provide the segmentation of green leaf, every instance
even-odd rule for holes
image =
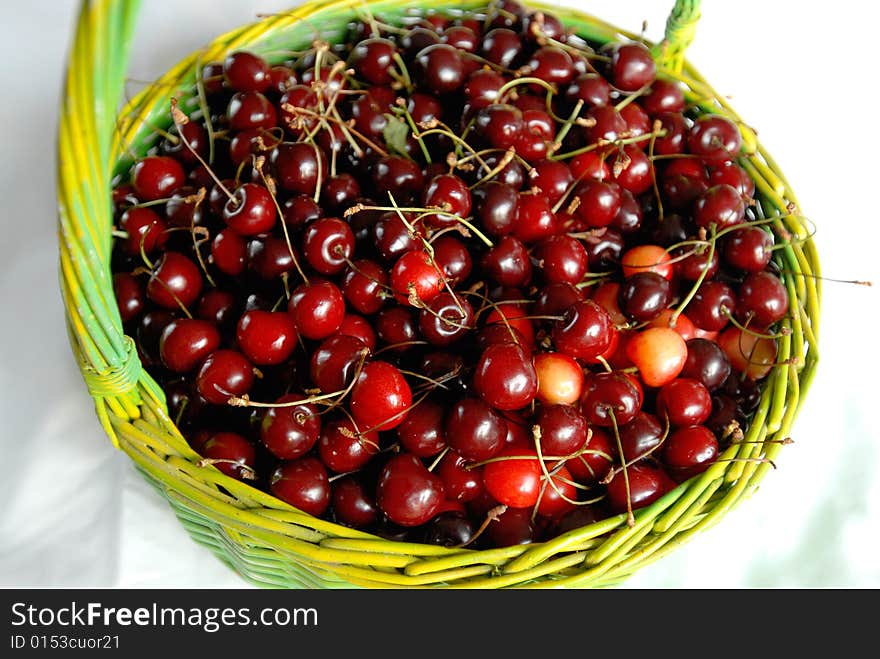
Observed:
[[[390,114],[385,114],[388,121],[383,131],[383,136],[389,149],[403,155],[407,156],[407,141],[410,133],[410,129],[406,122]]]

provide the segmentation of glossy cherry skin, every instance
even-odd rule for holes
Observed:
[[[541,487],[542,491],[536,508],[537,514],[546,517],[556,519],[577,507],[578,490],[572,480],[572,476],[566,466],[562,465],[552,470],[550,478],[543,474]]]
[[[236,232],[228,228],[218,232],[214,237],[211,244],[211,260],[214,266],[223,273],[232,276],[237,276],[243,273],[247,267],[248,247],[246,239]]]
[[[656,66],[653,57],[648,49],[641,43],[625,43],[610,47],[611,60],[609,64],[609,73],[610,80],[615,87],[626,92],[634,92],[653,83],[656,76]]]
[[[186,179],[183,167],[176,159],[166,156],[148,156],[137,161],[132,169],[131,181],[138,199],[142,201],[152,201],[168,197],[178,188],[183,185]]]
[[[692,425],[679,428],[672,432],[663,444],[662,457],[666,470],[675,481],[680,483],[703,472],[717,459],[719,448],[717,439],[712,431],[701,425]]]
[[[744,272],[758,272],[765,269],[771,260],[773,251],[773,237],[771,233],[759,227],[743,227],[728,234],[722,238],[721,249],[722,257],[726,263]]]
[[[331,482],[331,505],[336,521],[341,524],[351,527],[361,529],[370,527],[378,520],[379,514],[374,497],[360,480],[354,476],[347,476]]]
[[[277,112],[271,101],[263,94],[259,92],[236,92],[230,100],[226,112],[230,126],[233,130],[238,131],[261,129],[267,130],[277,126]]]
[[[180,253],[168,251],[164,253],[155,264],[146,287],[147,298],[165,309],[178,310],[181,306],[190,307],[198,298],[201,292],[203,283],[202,276],[198,266],[187,257]]]
[[[146,302],[145,295],[143,288],[136,277],[128,273],[116,273],[113,277],[113,289],[122,322],[127,323],[138,317],[144,310]]]
[[[342,286],[342,291],[347,303],[358,312],[367,315],[372,315],[379,311],[385,304],[387,295],[388,276],[384,268],[375,262],[367,259],[359,259],[352,264],[345,273]]]
[[[422,336],[433,345],[440,346],[450,345],[464,336],[474,327],[474,311],[470,303],[463,296],[455,295],[444,291],[432,299],[426,308],[422,309],[419,314],[419,326]]]
[[[220,345],[220,334],[216,326],[209,322],[202,320],[184,318],[175,320],[168,324],[162,333],[159,343],[160,356],[164,365],[171,370],[177,373],[185,373],[191,371]]]
[[[729,358],[716,342],[703,338],[696,337],[687,341],[688,356],[680,377],[699,381],[709,392],[713,392],[723,385],[731,371],[731,364]]]
[[[242,236],[253,236],[269,232],[274,227],[277,217],[276,207],[271,195],[265,187],[252,183],[244,183],[233,195],[224,206],[223,215],[224,220],[231,229]]]
[[[149,255],[163,248],[166,244],[168,239],[167,226],[157,213],[147,207],[132,207],[125,211],[120,219],[119,228],[128,234],[127,238],[122,242],[123,248],[126,253],[136,256],[142,253]]]
[[[489,181],[475,188],[473,192],[473,202],[476,216],[480,221],[482,226],[490,235],[503,236],[512,232],[518,206],[519,196],[515,188],[502,182],[494,181]]]
[[[335,334],[323,340],[319,346],[313,352],[310,359],[310,376],[313,383],[324,393],[329,393],[344,390],[352,381],[353,377],[370,353],[369,347],[358,338],[342,334]]]
[[[337,331],[342,323],[345,315],[345,301],[342,294],[336,285],[329,281],[312,278],[309,284],[303,284],[296,288],[291,296],[288,307],[288,311],[292,316],[297,329],[302,336],[309,339],[318,340],[328,337]]]
[[[345,222],[337,218],[321,218],[308,225],[305,230],[302,239],[302,248],[305,259],[314,270],[324,275],[331,275],[341,272],[346,266],[354,251],[355,243],[355,237],[349,225]]]
[[[700,381],[684,377],[680,377],[663,386],[659,391],[657,397],[657,414],[661,419],[667,418],[670,424],[675,427],[702,424],[710,416],[712,405],[710,392]]]
[[[646,322],[657,318],[670,302],[672,297],[672,292],[669,280],[654,272],[647,271],[634,274],[624,280],[620,287],[618,298],[619,307],[629,319],[638,322]]]
[[[590,424],[602,427],[613,427],[615,424],[619,426],[630,422],[640,410],[642,403],[641,393],[632,379],[622,372],[599,372],[586,378],[581,403],[581,410]]]
[[[398,302],[406,304],[428,303],[443,290],[443,274],[430,255],[422,251],[410,251],[401,255],[392,268],[389,279],[390,285]]]
[[[563,319],[554,324],[551,335],[557,350],[583,362],[590,363],[605,352],[611,344],[612,330],[612,325],[610,317],[606,311],[592,300],[585,300],[572,305],[565,313]]]
[[[426,458],[439,454],[446,446],[444,427],[445,407],[434,400],[425,400],[417,405],[407,414],[405,419],[396,429],[397,435],[401,445],[405,451],[417,456]]]
[[[285,462],[278,466],[270,477],[270,489],[273,495],[302,511],[318,517],[322,515],[329,506],[331,494],[331,488],[326,469],[319,459],[312,457],[304,457],[293,461]]]
[[[269,408],[263,416],[260,425],[260,440],[276,458],[283,460],[292,460],[303,456],[311,450],[317,442],[321,429],[321,418],[315,405],[310,403],[290,404],[308,397],[297,394],[285,394],[274,402],[287,404]]]
[[[553,235],[559,231],[557,217],[553,212],[548,198],[538,193],[527,192],[519,195],[516,220],[512,232],[514,236],[524,243],[532,243]]]
[[[538,383],[536,395],[537,400],[546,405],[573,404],[579,400],[582,392],[584,381],[584,375],[582,367],[572,357],[560,352],[547,352],[534,355],[533,360]]]
[[[607,431],[597,427],[590,427],[591,434],[586,444],[581,450],[578,455],[566,461],[565,465],[576,481],[588,485],[592,485],[604,479],[619,459],[615,441]]]
[[[249,392],[254,380],[254,373],[252,364],[239,352],[227,349],[221,349],[213,352],[205,359],[198,371],[196,382],[198,392],[205,400],[216,405],[226,405],[231,397],[242,397]]]
[[[422,201],[425,208],[438,208],[442,211],[426,216],[424,221],[433,226],[451,226],[457,223],[459,218],[467,218],[470,214],[472,203],[470,191],[466,183],[457,176],[449,174],[443,174],[433,178],[428,185],[424,192]]]
[[[722,183],[711,187],[698,196],[694,204],[693,212],[694,220],[698,226],[708,229],[713,226],[718,230],[737,225],[743,222],[745,218],[746,204],[741,194],[730,185]]]
[[[255,447],[241,435],[231,432],[218,432],[213,434],[200,446],[199,453],[218,469],[226,475],[239,480],[253,480],[255,475],[254,469],[256,460]]]
[[[283,312],[271,312],[259,310],[251,310],[241,316],[236,329],[236,340],[239,348],[252,363],[258,365],[277,365],[287,360],[297,346],[298,335],[295,323],[288,313]]]
[[[227,56],[222,65],[222,71],[225,82],[235,91],[251,91],[258,92],[265,91],[271,83],[269,72],[269,66],[264,59],[252,53],[243,51],[236,51]]]
[[[646,244],[630,248],[622,255],[621,262],[624,277],[628,277],[641,272],[653,272],[667,279],[671,279],[674,273],[672,258],[666,249],[660,245]]]
[[[623,457],[628,463],[644,457],[653,452],[662,443],[666,436],[666,427],[657,416],[642,410],[636,414],[633,420],[619,428],[620,442]]]
[[[484,491],[482,476],[482,468],[468,468],[471,463],[462,457],[454,450],[450,449],[442,457],[437,467],[436,472],[443,482],[446,495],[449,500],[466,503],[479,497]]]
[[[732,289],[726,284],[720,281],[713,280],[703,282],[688,305],[687,312],[689,317],[698,328],[708,331],[718,331],[724,328],[729,322],[730,315],[736,311],[736,298]]]
[[[489,404],[498,410],[515,410],[526,406],[536,397],[538,386],[537,375],[530,355],[520,346],[511,343],[491,345],[484,350],[477,364],[473,379],[475,390]]]
[[[434,253],[434,260],[445,276],[450,286],[455,286],[468,278],[472,272],[473,264],[469,249],[457,238],[447,235],[441,235],[431,242]]]
[[[402,526],[409,527],[418,526],[428,521],[436,515],[445,499],[445,493],[442,481],[439,477],[429,472],[416,456],[404,453],[393,457],[385,464],[379,476],[376,493],[376,500],[379,507],[391,521]]]
[[[543,457],[563,457],[574,453],[584,447],[588,438],[588,424],[586,419],[575,407],[568,405],[551,405],[542,407],[537,417],[537,423],[540,433],[540,444]]]
[[[483,481],[486,491],[499,502],[512,508],[524,508],[536,505],[541,494],[541,485],[543,472],[537,455],[533,450],[505,448],[496,456],[497,460],[487,463],[483,468]]]
[[[654,81],[649,92],[639,99],[643,109],[651,116],[656,116],[662,113],[679,113],[685,110],[685,100],[682,88],[677,82],[658,79]]]
[[[451,447],[463,458],[470,461],[481,461],[493,457],[502,449],[507,433],[507,423],[498,413],[481,399],[466,397],[456,402],[447,413],[444,425],[446,440]]]
[[[749,274],[740,285],[737,300],[737,314],[741,321],[750,323],[754,327],[763,328],[779,321],[787,316],[789,309],[789,298],[787,290],[779,277],[767,271],[760,271]]]
[[[348,61],[360,76],[372,84],[377,85],[388,85],[394,80],[393,75],[395,69],[394,56],[397,50],[393,41],[384,38],[374,37],[359,42],[352,51]]]
[[[607,486],[607,502],[612,512],[618,514],[642,508],[649,505],[671,490],[674,484],[662,470],[645,464],[638,464],[627,468],[627,478],[629,486],[629,496],[627,496],[627,484],[622,472],[617,472]]]
[[[730,326],[722,332],[718,338],[718,344],[726,354],[734,371],[740,373],[753,380],[760,380],[768,375],[776,363],[777,353],[777,345],[774,339],[760,337],[751,332],[744,332],[735,326]]]
[[[402,423],[408,410],[412,404],[412,393],[409,385],[398,368],[387,362],[381,361],[372,361],[364,366],[352,390],[349,406],[352,415],[360,428],[366,430],[386,431],[397,427]]]
[[[447,44],[435,44],[425,48],[418,53],[415,60],[415,72],[422,80],[426,88],[431,92],[438,95],[454,92],[465,82],[465,71],[461,53],[457,48]]]
[[[549,283],[563,282],[573,284],[579,284],[588,270],[588,255],[582,244],[577,240],[567,235],[556,235],[542,240],[537,246],[536,253],[539,259],[542,274],[545,280]]]
[[[481,265],[484,272],[493,280],[503,286],[514,287],[524,286],[531,280],[533,269],[527,248],[518,238],[509,235],[503,237],[491,248],[483,256]]]
[[[687,347],[683,338],[673,329],[666,327],[651,327],[636,333],[629,341],[626,348],[626,353],[629,358],[638,369],[641,380],[649,387],[660,387],[676,378],[681,372],[687,358]]]
[[[719,115],[703,115],[696,120],[688,135],[688,146],[690,152],[709,161],[722,161],[733,160],[738,154],[742,146],[742,140],[739,130],[733,122],[726,118]]]
[[[290,192],[311,195],[315,194],[319,182],[326,179],[328,175],[328,167],[326,157],[319,147],[302,142],[284,142],[276,147],[271,154],[270,159],[280,185],[285,190]]]
[[[349,418],[340,418],[331,420],[323,425],[318,441],[318,453],[321,460],[331,472],[344,473],[360,470],[379,452],[379,434],[375,431],[368,431],[366,427],[359,430]]]

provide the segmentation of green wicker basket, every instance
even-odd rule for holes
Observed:
[[[278,587],[413,587],[468,588],[533,587],[593,587],[613,585],[715,523],[758,487],[787,437],[819,360],[816,345],[820,300],[819,265],[815,246],[786,178],[737,114],[682,57],[693,36],[700,6],[697,0],[678,0],[667,24],[666,38],[653,48],[662,75],[682,83],[689,103],[732,118],[741,128],[745,147],[739,161],[756,182],[756,199],[786,246],[775,252],[792,305],[778,341],[778,363],[769,376],[753,421],[742,440],[731,443],[712,467],[636,513],[634,526],[622,514],[575,530],[547,542],[480,551],[390,541],[307,515],[271,496],[203,464],[170,419],[162,391],[142,367],[132,339],[124,334],[113,292],[110,264],[112,241],[111,180],[130,165],[132,154],[145,154],[157,138],[156,129],[170,126],[170,97],[178,97],[184,110],[197,107],[196,70],[236,49],[249,49],[274,62],[284,58],[279,54],[312,42],[317,25],[326,40],[340,39],[347,23],[363,9],[363,1],[317,0],[229,32],[179,63],[119,111],[138,2],[134,0],[84,0],[70,57],[59,131],[59,228],[61,284],[71,344],[103,426],[115,446],[127,454],[143,475],[167,500],[190,534],[253,584]],[[576,10],[545,6],[584,38],[598,42],[638,37]],[[371,12],[388,20],[410,13],[404,0],[369,2]],[[437,11],[484,7],[485,0],[435,3]]]

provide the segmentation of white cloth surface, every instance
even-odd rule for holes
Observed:
[[[246,583],[188,535],[163,499],[148,486],[123,453],[114,450],[101,429],[67,342],[58,283],[54,160],[59,92],[77,6],[76,0],[5,1],[0,8],[0,81],[3,154],[0,158],[0,309],[0,448],[4,467],[0,479],[0,586],[73,587],[247,587]],[[878,289],[827,281],[824,288],[820,371],[792,434],[795,444],[785,447],[758,492],[713,527],[663,559],[641,570],[623,586],[629,588],[856,588],[880,586],[880,562],[876,557],[880,528],[880,436],[877,429]],[[880,281],[876,161],[880,150],[880,135],[872,119],[877,113],[876,44],[870,35],[878,24],[875,4],[849,0],[829,4],[742,0],[736,3],[707,2],[689,58],[752,126],[791,180],[805,213],[815,221],[825,277]],[[133,80],[149,80],[215,36],[258,15],[287,8],[294,0],[144,0],[129,73]],[[660,38],[671,2],[592,0],[578,3],[583,9],[637,32],[646,19],[648,38]]]

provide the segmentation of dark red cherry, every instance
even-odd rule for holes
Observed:
[[[607,431],[597,427],[591,427],[591,434],[586,444],[577,456],[570,459],[565,462],[566,467],[577,481],[584,484],[591,485],[603,480],[613,467],[619,460],[616,446],[616,442]]]
[[[259,92],[267,90],[272,81],[269,75],[269,66],[265,60],[253,53],[242,51],[237,51],[228,55],[223,62],[222,70],[225,81],[232,90],[239,91]]]
[[[254,380],[254,370],[250,362],[238,351],[225,349],[221,349],[213,352],[206,358],[199,369],[196,379],[196,383],[199,394],[208,402],[218,405],[226,405],[230,398],[243,396],[249,392]]]
[[[704,426],[700,425],[692,425],[679,428],[672,432],[665,442],[662,451],[662,458],[666,470],[675,481],[680,483],[703,472],[716,460],[718,453],[718,442],[713,432]]]
[[[546,457],[563,457],[574,453],[584,447],[588,438],[588,426],[586,418],[574,407],[567,405],[550,405],[541,408],[537,418],[537,425],[540,431],[540,442],[542,455]]]
[[[473,378],[475,390],[491,406],[500,410],[515,410],[524,407],[533,401],[537,393],[538,384],[537,375],[529,353],[523,347],[510,343],[493,345],[484,350],[477,363]]]
[[[449,284],[453,287],[465,280],[470,276],[472,269],[472,260],[470,251],[462,241],[450,235],[442,235],[432,241],[432,246],[434,253],[434,260],[443,272]]]
[[[360,77],[375,85],[388,85],[394,81],[394,75],[396,71],[396,64],[394,58],[397,50],[393,40],[378,37],[373,37],[359,42],[352,51],[349,59],[349,63]]]
[[[254,470],[256,459],[256,453],[253,445],[242,436],[232,432],[218,432],[211,435],[200,447],[199,451],[202,456],[210,461],[210,463],[226,475],[239,480],[253,480],[255,476]]]
[[[277,125],[277,113],[273,104],[266,96],[259,92],[238,92],[230,99],[227,109],[227,114],[230,127],[236,131],[259,129],[269,130]]]
[[[136,277],[129,273],[120,273],[113,274],[113,289],[122,322],[127,323],[139,316],[144,310],[146,302],[144,289]]]
[[[186,179],[184,169],[176,159],[166,156],[147,156],[137,161],[132,168],[131,181],[138,199],[142,201],[152,201],[168,197],[184,183]]]
[[[702,283],[686,308],[687,315],[696,326],[705,331],[718,331],[722,329],[728,324],[730,315],[737,310],[737,302],[733,290],[726,284],[717,280],[710,280]]]
[[[447,346],[464,336],[474,327],[474,311],[472,305],[462,296],[443,291],[432,299],[419,313],[419,326],[422,335],[430,344],[438,346]]]
[[[634,92],[653,83],[656,76],[656,66],[653,57],[647,47],[640,43],[624,43],[615,45],[609,48],[611,59],[609,66],[609,75],[610,81],[617,89],[627,92]]]
[[[659,79],[654,81],[649,92],[639,98],[642,108],[652,117],[665,113],[682,113],[685,108],[685,100],[682,88],[676,81]]]
[[[566,51],[556,46],[543,46],[534,52],[526,65],[530,71],[529,75],[536,77],[552,85],[563,85],[568,83],[573,79],[575,72],[573,60]]]
[[[304,456],[316,445],[321,429],[321,419],[318,409],[314,404],[306,403],[293,404],[308,397],[298,394],[285,394],[274,402],[285,405],[269,408],[263,416],[260,425],[260,440],[276,458],[283,460],[291,460]]]
[[[147,297],[156,304],[167,309],[177,310],[182,306],[186,308],[192,305],[198,298],[202,289],[202,276],[198,266],[186,256],[177,252],[165,252],[154,265],[146,287]]]
[[[424,230],[420,224],[413,226],[412,217],[408,217],[406,224],[398,214],[393,212],[384,215],[377,221],[373,228],[373,233],[376,247],[380,255],[388,261],[395,261],[406,252],[422,249],[421,237],[424,237]]]
[[[241,316],[236,329],[236,340],[239,348],[252,363],[258,365],[277,365],[287,360],[297,346],[298,333],[294,322],[289,313],[251,310]]]
[[[329,281],[312,278],[308,284],[302,284],[293,291],[288,306],[288,311],[292,316],[299,333],[306,338],[316,340],[326,338],[338,330],[345,316],[345,301],[341,292],[336,285]]]
[[[205,358],[220,346],[220,334],[216,326],[209,322],[202,320],[183,318],[172,321],[166,326],[162,333],[159,343],[160,356],[164,365],[171,370],[177,373],[185,373],[193,370]]]
[[[465,397],[456,402],[447,413],[444,426],[447,443],[463,458],[470,461],[482,461],[495,456],[503,447],[507,433],[507,423],[494,409],[478,398]]]
[[[318,272],[325,275],[335,274],[343,270],[354,251],[355,241],[354,235],[349,225],[345,222],[337,218],[321,218],[307,226],[302,238],[303,255],[311,267]]]
[[[445,407],[438,402],[431,400],[424,400],[413,408],[396,430],[399,441],[404,450],[419,457],[431,457],[441,452],[446,446],[444,427]]]
[[[475,530],[474,525],[465,513],[455,510],[440,512],[426,527],[423,538],[423,543],[447,547],[459,547],[469,544],[475,536]]]
[[[740,285],[736,305],[737,314],[741,321],[762,328],[773,324],[785,318],[789,310],[789,297],[786,287],[777,276],[767,271],[760,271],[748,274]]]
[[[482,47],[482,53],[489,61],[502,67],[508,69],[512,68],[520,57],[523,49],[523,43],[521,38],[515,31],[502,27],[498,27],[487,32],[483,38]]]
[[[465,503],[474,500],[483,493],[482,472],[480,468],[468,468],[470,463],[454,450],[451,449],[445,453],[438,466],[436,472],[444,484],[444,489],[449,500]]]
[[[554,344],[558,350],[579,360],[589,363],[593,361],[610,347],[612,335],[612,320],[606,311],[592,300],[585,300],[576,303],[567,309],[562,320],[555,322],[551,334]]]
[[[722,161],[735,160],[742,146],[742,138],[738,128],[733,122],[723,116],[708,114],[700,117],[694,122],[688,137],[688,146],[691,153],[709,161]]]
[[[232,198],[228,200],[223,209],[223,218],[229,228],[243,236],[253,236],[269,232],[274,227],[277,217],[277,210],[271,194],[265,187],[254,183],[245,183],[235,191]]]
[[[747,200],[753,198],[755,194],[755,183],[747,171],[736,163],[731,161],[724,161],[722,162],[713,162],[709,170],[709,181],[711,185],[716,185],[724,183],[732,186]]]
[[[714,225],[717,231],[744,222],[746,205],[741,194],[732,186],[725,184],[719,184],[708,189],[697,197],[694,203],[693,216],[697,225],[707,229]]]
[[[616,183],[596,180],[588,180],[579,184],[575,191],[577,202],[575,213],[585,223],[587,227],[596,228],[606,227],[612,223],[621,207],[621,189]]]
[[[167,225],[154,211],[146,207],[132,207],[125,211],[120,220],[119,229],[127,233],[127,237],[121,241],[123,251],[130,255],[137,256],[141,254],[149,255],[163,248],[168,240]]]
[[[607,81],[601,76],[596,73],[582,73],[570,83],[565,92],[565,97],[573,106],[579,101],[583,101],[587,109],[597,106],[605,106],[610,102],[611,88]]]
[[[507,104],[493,104],[479,110],[476,116],[474,129],[477,135],[481,137],[492,147],[496,149],[506,150],[515,145],[517,140],[525,129],[522,112],[514,106]]]
[[[619,427],[620,442],[624,458],[627,462],[634,461],[645,456],[661,444],[667,433],[664,425],[655,415],[640,410],[631,421]]]
[[[402,156],[390,155],[384,157],[377,162],[372,171],[373,182],[380,199],[387,200],[389,194],[393,195],[398,204],[421,194],[424,182],[424,175],[416,162]]]
[[[475,109],[481,109],[496,102],[498,98],[498,93],[501,88],[506,82],[505,78],[499,73],[490,69],[479,69],[469,75],[464,84],[463,92],[470,106]]]
[[[328,177],[328,166],[326,156],[320,147],[303,142],[285,142],[278,145],[271,153],[271,160],[278,182],[283,189],[290,192],[310,195],[314,195],[320,183]]]
[[[516,218],[512,233],[518,239],[524,243],[532,243],[553,235],[559,231],[557,218],[547,197],[540,193],[526,192],[519,195]]]
[[[654,152],[655,156],[663,156],[676,155],[684,153],[686,145],[687,126],[683,114],[679,112],[663,112],[655,118],[660,121],[660,130],[665,133],[655,138],[654,143]]]
[[[536,255],[539,260],[541,271],[546,282],[551,283],[566,283],[574,285],[580,283],[588,269],[588,255],[582,243],[568,235],[563,234],[546,238],[537,244]]]
[[[626,278],[620,286],[618,301],[620,308],[629,319],[638,322],[646,322],[658,317],[663,310],[668,306],[672,298],[672,290],[669,280],[657,273],[648,271],[634,274]]]
[[[623,513],[645,507],[652,503],[671,490],[674,484],[662,470],[645,464],[638,464],[627,468],[626,476],[621,472],[616,473],[608,485],[607,492],[608,505],[613,513]]]
[[[261,278],[269,281],[277,279],[285,273],[294,271],[298,257],[294,247],[283,237],[268,236],[264,238],[254,239],[248,243],[247,254],[249,267]]]
[[[441,479],[427,470],[416,456],[404,453],[393,457],[385,464],[379,476],[376,493],[376,500],[379,507],[391,521],[402,526],[410,527],[422,525],[436,515],[445,499],[445,493]]]
[[[474,190],[474,204],[477,217],[486,231],[495,236],[503,236],[512,232],[517,213],[519,195],[514,187],[495,181],[490,181],[481,185]]]
[[[351,419],[345,417],[332,420],[324,424],[318,440],[318,453],[321,460],[331,472],[344,473],[360,470],[379,452],[379,434],[364,427],[359,429]]]
[[[336,521],[347,526],[361,529],[370,527],[377,521],[379,514],[374,497],[360,480],[354,476],[347,476],[331,482],[331,505]]]
[[[450,226],[458,223],[459,219],[467,218],[470,214],[472,203],[470,191],[463,180],[453,174],[443,174],[433,178],[424,192],[422,200],[425,208],[437,208],[442,211],[426,216],[424,221],[431,225],[438,226]]]
[[[386,302],[387,295],[388,277],[385,270],[372,260],[361,259],[354,262],[347,270],[343,280],[342,291],[347,303],[357,311],[363,314],[371,315],[379,311]]]
[[[433,94],[447,94],[455,91],[464,84],[465,72],[461,51],[449,44],[436,44],[427,47],[418,52],[415,59],[415,72],[427,89]]]
[[[634,381],[625,374],[620,372],[600,372],[586,378],[581,399],[581,410],[589,423],[595,425],[603,427],[613,427],[616,423],[618,427],[633,420],[640,409],[642,404],[642,396]]]
[[[700,381],[684,377],[680,377],[663,386],[657,394],[657,414],[662,419],[667,418],[670,424],[675,427],[702,424],[710,416],[712,405],[710,392]]]
[[[525,285],[531,280],[532,272],[532,265],[528,251],[523,243],[513,236],[508,235],[503,237],[491,248],[484,255],[482,261],[482,269],[489,278],[503,286],[512,287],[520,287]]]
[[[337,334],[324,339],[312,355],[310,361],[310,376],[313,383],[324,393],[329,393],[344,390],[352,381],[355,375],[364,362],[370,351],[367,345],[358,338],[343,334]]]
[[[273,495],[302,511],[318,517],[322,515],[330,504],[331,488],[325,467],[317,458],[309,456],[283,463],[277,467],[270,477],[270,489]]]
[[[388,346],[393,346],[392,350],[396,352],[404,352],[419,340],[418,323],[413,307],[396,305],[382,310],[376,315],[375,322],[376,332],[380,341]]]
[[[716,342],[702,338],[694,338],[687,341],[687,348],[688,356],[680,377],[696,380],[702,384],[708,391],[713,392],[721,387],[731,373],[731,364],[729,358]]]
[[[751,273],[764,270],[772,258],[774,241],[771,233],[759,227],[743,227],[731,232],[722,238],[721,245],[722,257],[726,263],[742,271]]]
[[[211,261],[215,267],[223,273],[232,276],[236,276],[242,274],[246,268],[248,255],[248,243],[240,234],[228,228],[217,232],[211,244]]]

